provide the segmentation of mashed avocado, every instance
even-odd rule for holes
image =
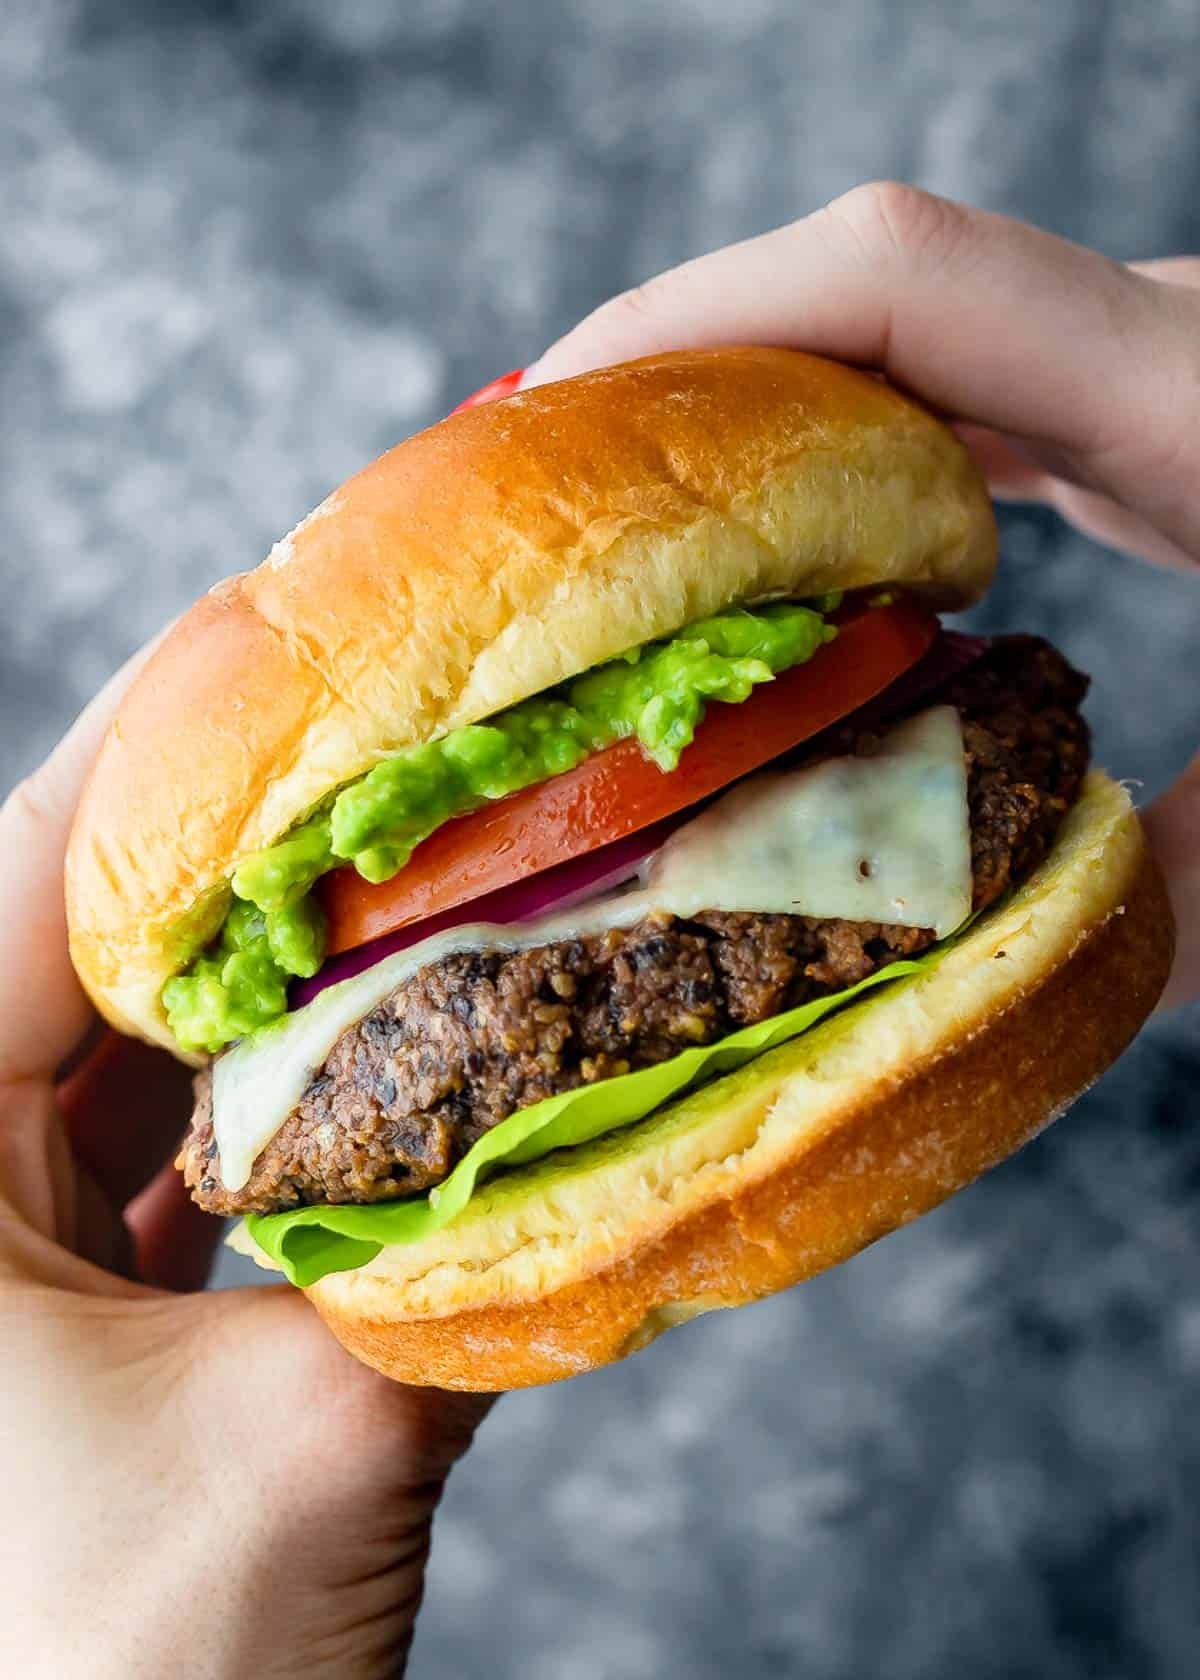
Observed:
[[[652,643],[478,724],[467,725],[437,740],[401,750],[337,793],[279,843],[244,860],[232,878],[234,901],[217,939],[163,988],[163,1001],[173,1033],[186,1049],[214,1052],[286,1012],[288,979],[316,974],[324,958],[325,922],[310,890],[321,875],[348,862],[369,882],[385,882],[405,866],[416,846],[450,818],[561,773],[621,740],[634,737],[663,772],[674,771],[711,699],[735,704],[781,671],[805,662],[837,632],[820,615],[837,602],[823,599],[815,608],[787,603],[733,610],[694,623],[669,640]]]

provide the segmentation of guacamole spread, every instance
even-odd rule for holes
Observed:
[[[810,606],[785,603],[729,611],[695,622],[671,638],[642,647],[480,723],[465,726],[431,742],[402,749],[335,794],[278,843],[244,860],[233,875],[231,906],[217,938],[162,989],[171,1030],[186,1049],[214,1052],[285,1013],[290,978],[315,975],[324,959],[325,921],[310,889],[323,874],[349,862],[368,882],[385,882],[402,869],[419,843],[454,816],[561,773],[621,740],[635,737],[664,774],[675,770],[711,699],[737,704],[776,673],[805,662],[837,632],[821,615],[836,603],[830,598]]]

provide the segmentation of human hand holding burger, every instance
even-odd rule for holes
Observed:
[[[110,1038],[64,1082],[55,1076],[88,1029],[87,1002],[69,967],[59,884],[68,826],[87,767],[126,681],[95,705],[47,765],[8,802],[0,822],[10,863],[1,891],[9,931],[9,961],[0,980],[0,1299],[6,1324],[6,1383],[0,1392],[0,1440],[21,1444],[5,1453],[12,1608],[0,1633],[16,1656],[46,1660],[57,1675],[95,1669],[100,1654],[114,1671],[162,1673],[186,1658],[189,1673],[390,1673],[411,1629],[430,1513],[446,1469],[468,1438],[482,1403],[388,1382],[345,1356],[291,1289],[177,1294],[199,1287],[219,1223],[200,1212],[171,1167],[159,1171],[182,1117],[176,1068],[160,1051]],[[748,1062],[727,1083],[711,1081],[682,1103],[701,1106],[683,1133],[753,1122],[802,1075],[797,1046],[814,1056],[827,1083],[843,1061],[862,1087],[861,1053],[855,1048],[856,1007],[873,1023],[870,1055],[912,1054],[922,1018],[934,1022],[934,1054],[946,1049],[936,971],[957,963],[959,993],[976,1003],[972,940],[1060,864],[1078,902],[1072,857],[1101,896],[1080,906],[1075,926],[1045,914],[1045,896],[1024,901],[1029,918],[1049,923],[1050,954],[1029,952],[1035,990],[1069,1012],[1072,1000],[1110,983],[1114,961],[1131,979],[1109,1032],[1065,1071],[1030,1062],[1033,1108],[1008,1115],[1002,1136],[973,1133],[970,1101],[993,1078],[986,1064],[958,1061],[959,1085],[903,1094],[903,1069],[892,1070],[892,1108],[859,1103],[859,1122],[908,1126],[907,1140],[920,1142],[920,1127],[957,1124],[962,1150],[948,1182],[912,1185],[914,1212],[1003,1152],[1113,1055],[1152,1004],[1169,952],[1169,918],[1136,825],[1103,785],[1082,792],[1081,754],[1087,751],[1076,708],[1079,684],[1054,654],[1022,644],[1001,653],[958,647],[932,690],[913,688],[933,639],[921,586],[969,595],[987,572],[986,517],[959,458],[915,412],[829,370],[751,358],[767,378],[748,407],[773,403],[778,380],[793,411],[827,399],[834,431],[852,402],[860,423],[910,427],[943,491],[933,500],[958,521],[959,558],[938,578],[930,555],[911,545],[905,578],[859,577],[842,542],[852,594],[836,608],[822,589],[802,584],[810,611],[837,635],[768,608],[756,654],[773,667],[761,681],[727,667],[750,655],[726,651],[708,694],[690,696],[692,740],[681,747],[668,706],[627,735],[440,824],[423,844],[487,820],[504,824],[518,800],[552,802],[526,806],[537,821],[501,831],[502,848],[471,843],[441,851],[441,864],[421,871],[419,842],[409,883],[419,911],[407,925],[394,869],[388,880],[359,886],[346,871],[319,886],[324,942],[345,945],[351,967],[364,939],[382,936],[392,947],[387,998],[401,1000],[413,1023],[435,1042],[440,1020],[473,1010],[513,1038],[517,1016],[497,1017],[497,996],[524,999],[525,1014],[568,1005],[535,1036],[531,1059],[547,1056],[547,1038],[584,1030],[571,1011],[580,989],[651,977],[627,998],[623,1042],[657,1079],[684,1053],[705,1053],[722,1033],[770,1031],[780,1015],[823,1003],[849,980],[937,952],[936,930],[879,921],[869,939],[853,916],[789,916],[772,909],[719,908],[680,931],[681,916],[652,910],[654,929],[630,945],[629,923],[544,942],[554,954],[531,991],[530,946],[519,942],[487,952],[455,946],[460,896],[478,885],[481,860],[492,872],[482,884],[501,903],[525,890],[524,916],[577,914],[595,901],[572,894],[598,884],[586,861],[600,847],[614,876],[638,853],[637,834],[673,839],[674,889],[714,878],[686,871],[708,853],[738,863],[720,814],[723,799],[751,804],[759,832],[786,834],[766,821],[780,808],[789,821],[811,820],[812,802],[792,798],[790,776],[821,800],[832,787],[861,787],[860,760],[896,780],[945,767],[938,740],[955,712],[975,765],[968,881],[978,920],[942,958]],[[1200,325],[1200,305],[1182,286],[1132,272],[1015,225],[896,190],[870,190],[749,247],[718,254],[652,285],[636,302],[613,303],[542,359],[536,376],[551,380],[669,346],[759,341],[795,345],[883,367],[953,417],[987,429],[974,434],[997,486],[1052,499],[1086,528],[1159,559],[1200,553],[1200,500],[1189,458],[1196,401],[1178,374]],[[689,1309],[763,1291],[811,1267],[800,1263],[795,1239],[752,1228],[739,1210],[749,1248],[779,1262],[758,1275],[744,1257],[729,1257],[727,1214],[740,1192],[717,1197],[672,1248],[668,1230],[656,1246],[670,1252],[671,1284],[688,1281],[690,1299],[662,1297],[648,1249],[631,1244],[630,1286],[597,1293],[594,1335],[571,1341],[569,1323],[551,1338],[551,1355],[611,1358]],[[315,1144],[254,1162],[242,1186],[267,1203],[285,1181],[309,1193],[332,1159],[348,1187],[378,1187],[382,1165],[439,1184],[471,1145],[445,1112],[386,1163],[378,1150],[379,1127],[358,1125],[357,1148],[332,1153],[316,1134],[346,1114],[336,1076],[364,1062],[377,1087],[395,1071],[360,1054],[352,1018],[335,1035],[345,1062],[321,1072],[332,1095],[306,1134]],[[178,972],[130,987],[120,962],[86,978],[109,1012],[162,1035],[169,1015],[157,1012],[165,980],[217,979],[175,992],[180,1023],[197,1022],[212,1042],[251,1005],[270,1018],[247,1027],[243,1043],[293,1011],[276,1009],[270,976],[251,937],[229,953],[251,959],[207,970],[176,952]],[[388,1368],[426,1357],[411,1376],[469,1383],[477,1378],[449,1311],[440,1338],[419,1328],[438,1321],[377,1305],[364,1319],[317,1301],[346,1340],[355,1343],[354,1324],[374,1324],[357,1350]],[[1147,815],[1156,853],[1168,876],[1182,930],[1174,998],[1192,995],[1197,985],[1197,865],[1187,837],[1197,829],[1196,777],[1186,778]],[[827,1198],[836,1171],[785,1151],[778,1157],[778,1180],[823,1220],[820,1262],[863,1242],[906,1212],[878,1185],[882,1215],[866,1212],[861,1197],[835,1207]],[[679,669],[697,662],[670,634],[738,603],[704,599],[704,566],[673,594],[650,634],[628,636],[627,646],[651,641],[661,692],[679,698]],[[789,685],[808,740],[819,739],[833,783],[805,763],[804,739],[788,740],[775,708],[759,697]],[[468,1123],[484,1139],[532,1101],[487,1124],[515,1095],[494,1078],[477,1082]],[[552,657],[575,664],[555,677],[565,681],[595,660],[597,601],[574,650],[570,624],[554,624]],[[213,1130],[202,1114],[184,1163],[202,1199],[220,1205],[231,1189],[217,1170],[196,1172]],[[495,1334],[481,1356],[490,1373],[507,1361],[513,1380],[535,1380],[556,1371],[530,1362],[523,1343],[513,1353]],[[1032,681],[1040,707],[1054,712],[1056,739],[1037,741],[1014,713],[1013,696]],[[406,970],[405,928],[443,916],[434,962]],[[509,1052],[517,1094],[553,1087],[563,1064],[530,1062],[518,1048]],[[555,696],[610,731],[624,691]],[[293,913],[296,897],[274,928],[277,950],[293,959],[318,922]],[[653,778],[691,775],[696,819],[681,821]],[[775,782],[730,792],[725,771],[756,751]],[[909,674],[908,700],[894,711],[862,709],[864,672],[870,666],[878,698]],[[488,695],[523,702],[501,691],[527,649],[495,663],[477,715],[493,717]],[[593,1056],[592,1090],[627,1077],[614,1050]],[[744,413],[741,446],[751,457],[778,436]],[[622,1145],[597,1139],[587,1172],[609,1173],[622,1159]],[[396,834],[370,837],[374,875],[387,875]],[[217,1593],[222,1614],[190,1613],[198,1580]],[[417,779],[421,822],[440,813],[428,775]],[[888,752],[887,733],[937,713],[933,732],[919,728]],[[498,880],[490,859],[517,850],[523,874]],[[455,1221],[401,1246],[453,1241]],[[372,1029],[383,1056],[396,1056],[393,1026]],[[295,879],[296,853],[258,865]],[[326,1276],[346,1282],[379,1277],[368,1264]],[[661,1149],[662,1109],[625,1137],[651,1132]],[[659,393],[679,383],[679,363],[653,375]],[[820,713],[820,696],[842,683],[835,717]],[[743,382],[744,368],[720,357],[716,377]],[[983,1026],[1020,1011],[985,1002]],[[630,624],[645,609],[646,590],[630,590]],[[553,800],[565,777],[584,789],[579,798]],[[425,1069],[434,1082],[447,1073],[445,1048]],[[110,827],[112,871],[119,871],[123,837]],[[646,747],[675,768],[642,770]],[[931,877],[934,898],[948,895],[949,870]],[[710,988],[715,965],[724,976],[718,1015]],[[1060,293],[1070,293],[1070,333],[1059,322]],[[558,870],[548,898],[527,884]],[[990,961],[1004,969],[1006,939],[992,941]],[[885,858],[883,891],[899,880],[893,858]],[[647,818],[619,834],[629,804]],[[575,1323],[589,1318],[586,1291],[576,1294]],[[925,988],[919,1011],[894,1001]],[[147,695],[155,663],[131,680]],[[173,805],[180,827],[187,825],[187,793]],[[273,844],[299,813],[293,810],[268,836]],[[619,454],[621,414],[607,411]],[[700,847],[679,838],[700,821]],[[492,1183],[519,1187],[522,1168]],[[380,1001],[369,999],[362,1019],[379,1018]],[[394,786],[374,803],[397,809]],[[814,922],[824,922],[824,945],[814,949]],[[857,656],[817,663],[850,645]],[[597,838],[590,812],[607,812]],[[1065,865],[1056,851],[1075,834]],[[92,783],[94,799],[103,797],[103,774]],[[607,435],[597,419],[589,444]]]

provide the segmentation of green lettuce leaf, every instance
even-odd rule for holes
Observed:
[[[356,1269],[372,1260],[385,1245],[420,1242],[461,1215],[477,1187],[493,1172],[533,1162],[556,1150],[571,1148],[641,1120],[703,1082],[731,1072],[748,1061],[806,1031],[868,989],[928,968],[950,944],[945,941],[918,959],[897,961],[852,987],[741,1030],[709,1046],[684,1051],[667,1062],[551,1097],[512,1114],[481,1137],[441,1184],[420,1197],[374,1205],[311,1206],[280,1214],[247,1216],[245,1224],[252,1238],[296,1286],[307,1287],[329,1273]]]

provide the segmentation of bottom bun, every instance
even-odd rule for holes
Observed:
[[[616,1361],[698,1314],[759,1299],[820,1272],[928,1210],[1018,1148],[1064,1110],[1120,1054],[1151,1010],[1166,980],[1173,951],[1172,918],[1161,879],[1125,790],[1093,773],[1046,863],[1024,887],[980,921],[932,967],[863,1000],[810,1032],[634,1127],[492,1181],[454,1224],[421,1244],[386,1248],[366,1268],[325,1277],[307,1292],[333,1332],[351,1353],[394,1379],[458,1389],[499,1390],[554,1381]]]

